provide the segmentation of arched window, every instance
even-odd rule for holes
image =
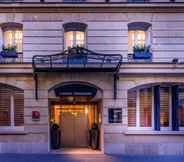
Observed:
[[[5,23],[1,24],[2,33],[3,37],[3,45],[4,49],[15,49],[17,53],[22,53],[23,49],[23,45],[22,47],[23,41],[22,43],[23,39],[23,35],[22,28],[23,28],[22,24],[16,23]]]
[[[23,90],[21,90],[17,88],[10,86],[2,84],[0,84],[0,127],[3,126],[12,127],[23,126],[24,122],[24,95]]]
[[[134,23],[129,23],[128,26],[128,53],[133,53],[133,47],[136,46],[142,47],[150,45],[150,30],[151,24],[144,22],[132,22]]]
[[[152,127],[152,92],[152,88],[150,87],[143,88],[134,90],[130,90],[128,93],[128,126],[131,127],[142,127],[147,128]]]
[[[128,127],[131,129],[135,129],[160,130],[183,130],[184,126],[184,87],[182,84],[178,84],[178,85],[173,83],[167,84],[161,83],[163,84],[151,85],[145,85],[131,89],[128,92]]]
[[[179,112],[178,110],[179,118],[179,125],[180,127],[184,127],[184,86],[180,86],[179,89]]]
[[[86,43],[86,31],[87,25],[83,23],[73,22],[69,23],[63,25],[64,31],[64,49],[68,49],[69,48],[78,46],[81,47],[85,47]]]

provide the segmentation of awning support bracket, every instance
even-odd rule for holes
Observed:
[[[113,77],[113,80],[114,84],[113,82],[114,88],[113,86],[114,96],[113,95],[115,101],[117,98],[117,84],[118,78],[119,78],[117,73],[115,73]]]
[[[38,73],[43,72],[67,72],[65,71],[72,72],[108,72],[112,74],[113,76],[113,98],[116,99],[117,97],[117,84],[119,77],[118,73],[122,62],[122,55],[106,54],[100,54],[81,47],[74,47],[74,48],[62,52],[57,54],[51,55],[37,55],[33,56],[32,60],[33,74],[35,85],[35,99],[38,100]],[[98,66],[94,68],[93,63],[97,65],[99,64],[99,61],[101,63],[99,67]],[[76,65],[77,64],[81,65],[76,67],[75,68]],[[83,58],[83,61],[79,60]],[[86,58],[88,59],[84,59],[84,57]],[[60,64],[57,63],[60,62]]]
[[[33,78],[34,76],[35,88],[35,99],[38,100],[38,74],[36,73],[32,74],[34,75]]]

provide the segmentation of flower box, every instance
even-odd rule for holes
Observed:
[[[145,51],[141,52],[134,52],[133,55],[133,59],[138,59],[151,60],[152,58],[152,53],[148,52],[143,52]]]
[[[134,46],[133,49],[134,47],[133,53],[134,51],[133,55],[133,59],[138,59],[147,60],[151,60],[152,58],[152,53],[150,51],[150,46]]]
[[[0,52],[0,56],[4,58],[17,58],[18,57],[17,52],[13,50],[13,51],[4,50]]]

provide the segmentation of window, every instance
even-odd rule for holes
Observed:
[[[137,30],[133,30],[128,32],[129,42],[128,41],[129,48],[129,52],[132,52],[133,51],[133,47],[135,46],[139,46],[141,47],[145,46],[145,40],[146,36],[144,35],[146,35],[145,31]]]
[[[65,35],[65,49],[72,48],[70,47],[75,47],[79,46],[80,47],[84,47],[85,45],[85,34],[84,32],[76,31],[69,31],[71,32],[66,32]]]
[[[150,33],[149,29],[151,25],[149,23],[141,22],[136,22],[128,24],[128,53],[133,53],[133,48],[134,46],[138,46],[142,47],[146,46],[150,44]]]
[[[73,23],[68,23],[63,25],[64,29],[64,48],[67,49],[73,47],[77,47],[77,46],[81,47],[85,47],[86,43],[85,36],[86,38],[86,31],[87,25],[82,23],[77,23],[71,22]]]
[[[176,130],[178,129],[174,128],[176,123],[178,123],[174,120],[179,120],[179,129],[183,129],[184,125],[184,86],[179,86],[167,85],[167,86],[163,84],[159,86],[159,96],[154,90],[154,86],[143,88],[138,88],[131,90],[128,91],[128,127],[134,129],[145,129],[154,130],[152,129],[158,130]],[[154,127],[155,122],[154,121],[158,119],[159,117],[159,127],[160,129],[155,128],[155,125]],[[155,108],[155,104],[159,110],[159,115],[154,113],[156,113],[157,112]],[[160,99],[155,100],[155,96]],[[178,103],[176,100],[178,95]],[[176,117],[172,114],[175,113]],[[177,92],[177,86],[179,90]],[[155,103],[158,102],[160,103]]]
[[[128,92],[128,126],[131,127],[142,127],[147,128],[152,127],[152,88],[141,88],[143,89],[136,90],[132,90]]]
[[[141,89],[140,92],[140,100],[139,104],[140,102],[139,108],[140,106],[140,126],[143,127],[151,127],[152,125],[152,88],[143,88],[145,89]]]
[[[136,98],[137,92],[136,90],[132,90],[128,92],[128,126],[131,127],[136,127]]]
[[[5,23],[1,25],[3,33],[3,44],[5,48],[16,47],[16,51],[19,53],[22,53],[23,49],[23,45],[22,47],[23,41],[22,24],[14,23]]]
[[[163,127],[169,127],[169,114],[170,108],[170,104],[169,100],[170,101],[169,97],[170,97],[169,93],[169,89],[171,88],[167,87],[161,87],[160,90],[160,126]]]
[[[179,125],[180,127],[184,127],[184,86],[181,86],[179,89]]]
[[[22,30],[8,30],[4,32],[4,44],[5,48],[16,46],[16,51],[21,53],[22,51]]]
[[[12,127],[23,126],[24,120],[23,109],[24,111],[24,98],[23,91],[16,88],[11,87],[4,85],[0,85],[0,126],[5,126]]]

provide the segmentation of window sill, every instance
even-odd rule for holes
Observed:
[[[171,130],[167,131],[169,130],[165,131],[160,130],[162,131],[147,130],[127,130],[123,132],[124,134],[131,135],[184,135],[184,130],[176,131],[169,131]]]
[[[24,129],[24,127],[20,126],[22,127],[0,127],[0,135],[23,135],[27,134]]]

